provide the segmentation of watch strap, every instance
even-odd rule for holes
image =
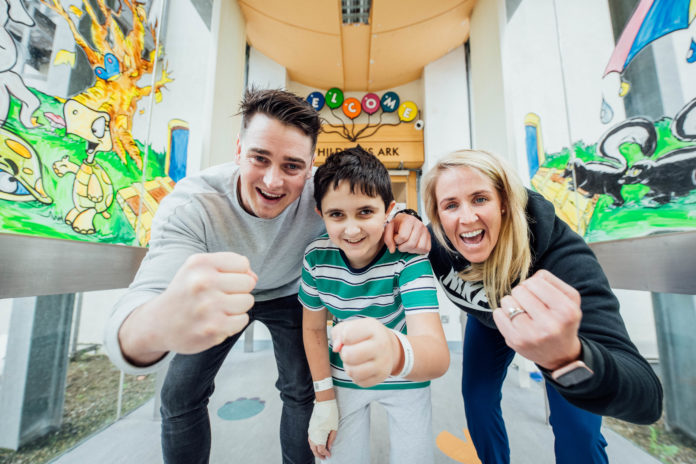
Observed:
[[[395,216],[402,213],[407,214],[413,216],[422,222],[422,219],[415,210],[408,208],[404,209],[402,209],[396,212],[394,215]]]

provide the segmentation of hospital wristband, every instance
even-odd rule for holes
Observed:
[[[402,370],[398,374],[390,377],[404,378],[409,375],[413,367],[414,363],[414,354],[413,349],[409,341],[405,335],[400,332],[393,329],[390,329],[397,337],[400,343],[404,353],[404,361]]]
[[[333,388],[333,382],[332,377],[328,377],[326,378],[318,381],[314,381],[313,383],[314,391],[317,392],[328,390]]]

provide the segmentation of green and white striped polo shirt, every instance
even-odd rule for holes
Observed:
[[[413,314],[438,311],[435,283],[431,266],[426,255],[415,255],[397,251],[391,254],[385,245],[372,262],[363,269],[354,269],[348,264],[344,254],[325,234],[310,244],[305,251],[299,291],[299,300],[307,309],[317,311],[326,308],[333,314],[335,323],[357,317],[370,317],[376,319],[389,328],[407,333],[405,314]],[[339,355],[329,348],[334,385],[362,389],[346,375]],[[414,382],[404,379],[388,378],[384,382],[368,389],[397,389],[426,387],[430,382]]]

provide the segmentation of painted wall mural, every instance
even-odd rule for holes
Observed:
[[[135,114],[146,115],[153,108],[150,99],[160,103],[173,80],[164,62],[164,46],[157,47],[157,23],[147,22],[152,2],[129,0],[85,0],[81,2],[52,0],[1,0],[0,8],[0,83],[0,223],[2,232],[144,246],[149,239],[149,226],[158,204],[186,172],[188,124],[171,114],[165,151],[152,150],[152,140],[138,140],[133,136]],[[67,74],[72,91],[64,95],[45,93],[26,83],[36,74],[37,68],[71,68]],[[72,48],[66,47],[57,31],[67,28],[72,38]]]
[[[558,215],[589,242],[629,238],[657,233],[692,229],[696,228],[696,99],[691,95],[679,110],[656,120],[634,115],[617,121],[614,110],[603,94],[600,121],[608,127],[597,139],[588,141],[579,140],[559,151],[545,152],[542,132],[543,120],[537,113],[527,113],[524,122],[527,160],[532,187],[554,203]],[[655,41],[667,39],[667,35],[690,28],[696,13],[696,0],[641,0],[625,26],[607,63],[602,80],[613,76],[620,85],[615,90],[621,99],[632,91],[631,84],[624,79],[623,74],[638,54]],[[696,61],[696,42],[691,38],[691,49],[684,51],[685,66]],[[688,68],[689,77],[693,78],[696,69]],[[658,81],[657,86],[671,85],[668,81]],[[660,86],[653,93],[660,94]]]
[[[582,142],[556,153],[544,154],[541,133],[541,124],[538,116],[530,113],[526,122],[529,165],[539,167],[530,174],[532,186],[555,204],[558,214],[589,242],[634,237],[667,230],[682,230],[696,227],[696,98],[672,118],[666,117],[654,122],[640,117],[630,118],[613,126],[599,138],[596,144],[588,145]]]

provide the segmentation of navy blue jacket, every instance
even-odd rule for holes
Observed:
[[[580,294],[583,314],[579,330],[583,351],[582,358],[595,373],[589,380],[565,389],[553,381],[548,371],[541,369],[546,379],[571,403],[591,412],[641,424],[652,423],[661,417],[663,393],[660,382],[653,370],[631,342],[620,314],[618,300],[612,292],[607,279],[595,256],[584,240],[556,216],[553,205],[537,192],[528,191],[529,199],[527,207],[532,255],[530,276],[540,269],[545,269],[575,288]],[[429,257],[436,277],[453,303],[490,328],[496,327],[481,283],[464,282],[458,276],[458,272],[470,264],[460,254],[453,255],[433,237],[432,248]]]

